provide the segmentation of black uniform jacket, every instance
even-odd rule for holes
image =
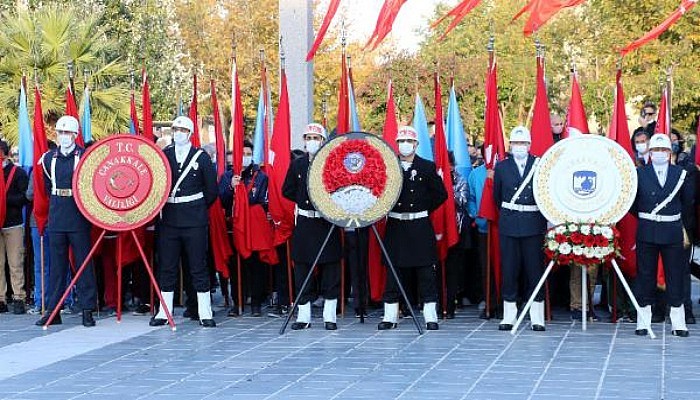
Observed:
[[[539,211],[535,212],[510,210],[502,207],[502,202],[510,202],[513,196],[534,166],[535,157],[529,154],[524,172],[521,178],[515,159],[510,157],[498,163],[495,169],[494,184],[494,200],[499,210],[499,233],[504,236],[515,237],[526,237],[544,234],[546,230],[546,220]],[[534,178],[529,182],[515,202],[518,205],[536,205],[533,190]]]
[[[218,191],[216,177],[216,172],[209,156],[206,152],[202,151],[193,167],[185,177],[176,192],[172,193],[173,188],[185,170],[198,149],[192,146],[184,162],[180,165],[176,160],[175,147],[171,145],[163,150],[170,164],[172,181],[170,191],[170,196],[181,197],[195,195],[203,192],[203,198],[189,202],[181,203],[166,203],[162,210],[160,223],[169,226],[186,228],[207,226],[209,221],[208,214],[208,207],[212,205],[217,198]]]
[[[688,234],[692,234],[694,217],[693,203],[694,193],[694,184],[692,175],[688,173],[680,190],[666,206],[659,211],[656,215],[667,216],[681,214],[681,220],[673,222],[657,222],[639,218],[637,233],[637,240],[657,244],[676,244],[683,241],[683,229],[685,228]],[[637,169],[638,181],[638,187],[635,202],[631,211],[637,215],[641,212],[649,213],[672,193],[680,178],[683,168],[675,165],[669,165],[665,185],[661,187],[652,164],[648,164]]]
[[[295,227],[292,236],[292,258],[295,262],[309,264],[313,263],[327,234],[333,225],[322,218],[309,218],[297,214]],[[283,196],[296,204],[298,209],[310,211],[316,211],[309,198],[307,186],[310,161],[308,154],[291,161],[282,189]],[[339,228],[334,228],[328,243],[321,256],[318,263],[338,262],[341,257],[341,246],[339,232]]]
[[[48,228],[49,232],[75,232],[83,230],[89,230],[91,225],[78,209],[76,202],[73,196],[60,196],[52,195],[52,190],[51,175],[52,171],[51,164],[55,158],[55,173],[56,189],[72,189],[72,183],[74,176],[74,170],[77,162],[84,153],[84,149],[76,146],[72,152],[66,155],[62,154],[59,149],[51,150],[44,154],[41,161],[43,165],[45,184],[45,189],[50,197],[49,208]]]
[[[399,267],[414,267],[429,266],[437,263],[436,239],[434,230],[429,217],[410,220],[401,220],[393,218],[388,218],[386,227],[385,244],[390,258],[393,264]],[[438,208],[447,198],[447,192],[433,162],[415,156],[410,168],[403,173],[403,185],[399,198],[392,211],[398,213],[415,213],[423,211],[431,212]]]
[[[4,176],[6,184],[13,167],[15,169],[12,180],[7,188],[6,203],[6,215],[3,227],[5,228],[23,225],[22,209],[28,202],[26,195],[28,184],[28,177],[26,172],[21,167],[14,165],[11,161],[7,165],[3,167]]]

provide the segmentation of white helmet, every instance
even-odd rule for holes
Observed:
[[[77,134],[79,131],[79,123],[76,118],[72,116],[67,115],[59,118],[56,124],[55,129],[57,131],[65,131],[72,132]]]
[[[517,126],[511,131],[509,139],[510,142],[524,142],[531,143],[531,135],[529,131],[526,127],[522,126]]]
[[[667,150],[672,150],[671,140],[668,135],[661,133],[655,133],[651,138],[649,142],[649,149],[660,148],[669,149]]]
[[[417,132],[413,127],[409,126],[403,126],[398,129],[396,140],[412,140],[417,142],[418,141],[417,136],[418,136]]]
[[[174,128],[182,128],[187,130],[191,133],[194,132],[194,124],[192,120],[188,117],[186,116],[178,116],[172,123],[171,127]]]
[[[321,124],[317,123],[309,123],[306,127],[304,131],[303,136],[305,136],[308,134],[314,134],[322,136],[324,140],[327,139],[327,134],[326,130]]]

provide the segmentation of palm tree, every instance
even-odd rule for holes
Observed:
[[[106,35],[99,23],[101,16],[68,6],[45,6],[34,11],[18,10],[2,16],[0,24],[0,120],[3,136],[12,144],[16,144],[18,135],[17,120],[19,87],[23,75],[27,75],[31,92],[33,76],[39,83],[42,93],[42,102],[45,120],[51,121],[63,114],[65,107],[64,95],[68,84],[68,64],[72,64],[75,75],[75,98],[79,102],[86,84],[90,86],[91,93],[93,136],[99,138],[117,132],[128,126],[129,104],[128,72],[126,66],[119,57],[118,43]],[[31,104],[34,97],[28,96]]]

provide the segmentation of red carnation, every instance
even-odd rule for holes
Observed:
[[[386,168],[380,153],[365,140],[357,139],[353,139],[345,142],[330,152],[326,160],[325,167],[323,172],[322,181],[327,192],[332,193],[344,187],[355,185],[359,185],[370,189],[374,196],[379,197],[384,191],[386,184]],[[346,157],[352,153],[360,153],[364,158],[365,165],[358,171],[354,173],[349,172],[345,165]]]
[[[556,242],[560,244],[563,243],[567,242],[567,238],[565,235],[561,234],[556,234],[555,237]]]
[[[608,239],[607,239],[602,235],[596,235],[595,238],[595,245],[599,247],[607,247],[608,245]]]
[[[561,265],[568,265],[570,264],[572,260],[572,256],[571,255],[567,255],[561,254],[558,259],[558,263]]]
[[[583,242],[584,246],[590,248],[590,247],[594,247],[596,243],[595,237],[592,235],[587,235],[583,237]]]
[[[570,237],[571,237],[571,241],[573,244],[577,244],[577,245],[582,243],[584,235],[578,232],[573,232]]]

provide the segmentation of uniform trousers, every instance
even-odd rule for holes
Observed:
[[[321,274],[321,296],[328,300],[333,300],[338,298],[340,293],[340,276],[341,270],[339,262],[319,263],[316,271]],[[301,287],[311,268],[311,264],[301,263],[295,263],[294,270],[295,288],[296,294],[300,293]],[[315,276],[312,276],[310,281],[300,299],[298,304],[302,305],[316,299],[315,286]]]
[[[352,231],[345,231],[345,255],[349,269],[350,275],[352,294],[354,301],[353,308],[358,309],[366,306],[369,295],[369,289],[367,285],[368,239],[368,229],[359,229]]]
[[[641,307],[654,304],[657,279],[658,258],[660,254],[664,267],[664,272],[666,283],[666,300],[668,305],[672,307],[680,307],[684,302],[685,297],[683,279],[687,279],[689,265],[686,251],[683,249],[682,242],[661,245],[642,241],[637,241],[636,251],[638,268],[635,295]]]
[[[76,269],[80,268],[89,253],[91,245],[90,230],[85,230],[69,232],[49,232],[51,267],[49,273],[49,283],[48,287],[50,295],[48,299],[48,310],[53,309],[60,299],[66,287],[69,274],[69,246],[72,251]],[[96,300],[97,294],[95,273],[92,261],[89,261],[85,269],[76,284],[78,302],[81,309],[86,310],[93,310],[96,306]]]
[[[161,223],[158,233],[158,282],[163,292],[174,292],[176,288],[180,259],[182,255],[189,268],[185,268],[191,278],[192,286],[196,292],[210,292],[210,279],[207,260],[208,226],[196,227],[173,227]]]
[[[437,302],[438,298],[436,273],[436,269],[434,265],[426,266],[403,268],[399,267],[395,268],[401,282],[404,283],[403,275],[408,274],[412,268],[415,270],[419,293],[420,298],[426,303],[432,303]],[[387,271],[386,281],[383,299],[385,303],[397,303],[401,299],[401,295],[399,287],[391,271]]]
[[[544,253],[542,249],[544,239],[544,235],[536,235],[524,237],[513,237],[499,234],[502,269],[502,296],[504,301],[509,302],[518,302],[518,292],[521,272],[525,277],[525,286],[526,292],[523,300],[528,300],[536,287],[544,271]],[[544,301],[544,291],[540,290],[535,297],[535,301]]]
[[[259,257],[259,252],[254,251],[249,258],[243,260],[243,266],[248,285],[248,289],[251,299],[251,306],[260,306],[265,299],[265,288],[268,276],[268,265],[262,262]]]

